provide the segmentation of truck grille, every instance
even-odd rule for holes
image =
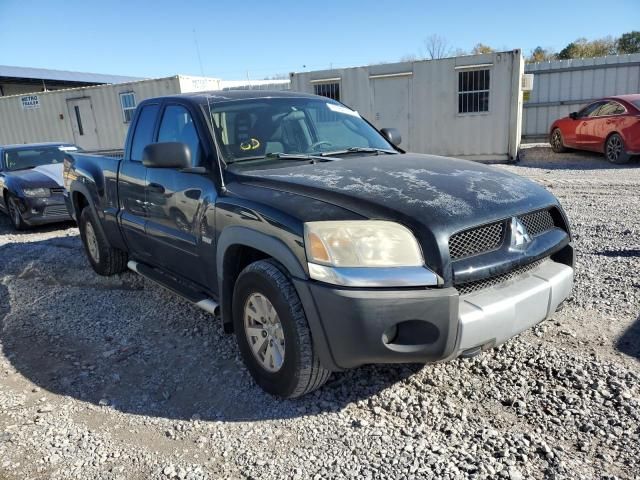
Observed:
[[[506,228],[510,219],[506,219],[502,221],[474,228],[452,235],[449,240],[449,250],[451,260],[456,260],[467,257],[490,252],[496,250],[501,247],[505,236]],[[531,236],[536,236],[552,229],[556,226],[550,210],[541,210],[517,216],[524,225]]]
[[[523,274],[536,268],[544,262],[548,260],[548,258],[544,258],[539,260],[499,275],[492,277],[455,286],[461,296],[470,294],[511,280]]]
[[[492,251],[497,249],[502,245],[505,229],[505,222],[503,221],[468,230],[455,234],[450,237],[449,244],[450,255],[452,260],[462,258]]]
[[[550,230],[554,228],[555,226],[553,218],[549,210],[539,210],[541,211],[534,212],[520,216],[519,219],[524,225],[531,236],[535,236]]]

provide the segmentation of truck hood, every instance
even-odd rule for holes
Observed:
[[[420,154],[345,157],[341,160],[315,164],[294,164],[290,167],[245,171],[237,175],[238,182],[293,193],[336,205],[367,218],[386,219],[403,223],[414,231],[426,254],[433,244],[446,244],[450,235],[460,230],[557,204],[555,197],[542,187],[524,178],[497,168],[464,160]],[[441,255],[433,249],[432,255]]]
[[[15,179],[21,187],[25,187],[34,188],[39,187],[50,188],[63,186],[63,163],[38,166],[31,169],[13,171],[8,173],[6,177]]]

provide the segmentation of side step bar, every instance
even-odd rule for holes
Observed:
[[[127,264],[128,268],[180,296],[194,304],[203,310],[216,316],[219,312],[219,304],[202,292],[179,280],[159,270],[142,263],[131,260]]]

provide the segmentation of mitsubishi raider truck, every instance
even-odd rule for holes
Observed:
[[[572,291],[574,254],[568,220],[555,197],[539,185],[510,173],[469,161],[403,152],[396,129],[377,130],[353,110],[329,98],[290,92],[229,91],[180,95],[144,100],[137,108],[127,137],[123,160],[72,153],[64,168],[67,207],[77,221],[89,261],[97,274],[112,275],[130,269],[166,287],[205,310],[220,316],[224,331],[235,334],[243,360],[256,382],[266,391],[282,397],[298,397],[321,386],[332,372],[372,363],[429,362],[472,356],[502,343],[548,317]]]

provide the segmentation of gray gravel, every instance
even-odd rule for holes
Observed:
[[[598,157],[583,154],[553,155],[547,148],[529,148],[521,165],[501,167],[539,181],[556,194],[568,211],[575,233],[578,256],[575,295],[554,317],[505,345],[473,359],[433,365],[373,366],[335,375],[323,389],[296,401],[276,401],[256,387],[241,363],[232,337],[225,336],[210,316],[132,273],[106,279],[93,274],[82,252],[77,230],[69,225],[14,234],[5,217],[0,217],[0,476],[1,480],[32,478],[105,479],[308,478],[509,478],[640,478],[640,166],[614,167]]]

